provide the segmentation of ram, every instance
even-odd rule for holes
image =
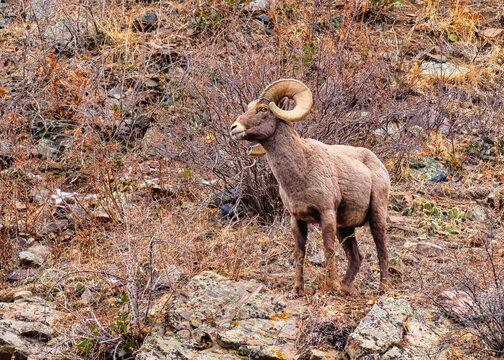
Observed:
[[[354,292],[353,281],[358,272],[363,258],[359,251],[354,229],[368,223],[376,246],[380,269],[380,291],[386,291],[387,284],[388,257],[385,238],[387,210],[390,182],[387,170],[375,154],[366,148],[341,145],[327,145],[313,139],[300,138],[294,128],[293,123],[304,119],[310,111],[313,101],[311,91],[301,82],[291,79],[283,79],[270,84],[262,93],[258,99],[249,104],[247,111],[236,119],[229,130],[232,139],[256,142],[255,150],[265,151],[267,161],[278,183],[281,199],[291,215],[291,227],[295,242],[295,277],[294,292],[298,295],[304,294],[304,282],[303,269],[308,228],[308,223],[317,223],[321,225],[326,262],[326,289],[331,290],[341,290],[347,293]],[[348,260],[348,266],[342,282],[338,282],[335,254],[335,242],[336,236],[342,245]],[[290,111],[285,105],[290,98],[296,104]]]

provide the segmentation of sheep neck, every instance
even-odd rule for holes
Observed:
[[[268,163],[274,175],[281,187],[291,194],[299,192],[303,189],[305,181],[304,176],[306,172],[306,158],[303,149],[304,147],[299,136],[292,126],[284,122],[280,122],[277,126],[274,135],[261,143],[265,149]]]

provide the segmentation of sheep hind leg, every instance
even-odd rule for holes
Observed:
[[[294,236],[295,244],[294,258],[295,264],[295,273],[294,296],[300,296],[304,295],[304,276],[303,272],[305,253],[306,244],[308,229],[306,221],[299,221],[292,217],[291,220],[291,229]]]
[[[339,291],[341,288],[337,273],[337,267],[335,253],[336,225],[336,216],[335,212],[328,211],[321,214],[321,219],[320,221],[322,229],[322,235],[324,246],[324,251],[326,259],[325,268],[326,266],[325,283],[327,291]]]
[[[376,247],[380,270],[380,281],[379,292],[382,293],[386,292],[388,288],[388,254],[386,244],[386,208],[384,212],[382,209],[372,209],[370,218],[369,222],[371,231]]]
[[[358,246],[355,235],[355,230],[352,226],[348,228],[338,228],[337,231],[338,240],[342,245],[346,255],[348,262],[348,266],[342,282],[341,288],[344,293],[351,294],[355,292],[353,284],[354,279],[360,268],[362,261],[363,257],[359,251]]]

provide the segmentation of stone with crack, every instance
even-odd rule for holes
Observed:
[[[50,250],[47,246],[41,245],[34,245],[26,250],[19,253],[19,258],[22,263],[28,266],[33,267],[40,267],[45,262],[47,258],[50,254]]]
[[[29,300],[19,299],[12,303],[0,303],[0,358],[11,358],[15,354],[34,359],[41,359],[53,357],[57,352],[57,348],[53,341],[57,335],[54,326],[66,316],[62,313],[54,310],[50,304],[39,298],[32,296]]]
[[[419,306],[412,307],[406,299],[396,299],[383,296],[374,306],[349,337],[345,350],[351,359],[409,359],[413,360],[424,359],[434,359],[443,360],[447,358],[444,352],[445,344],[442,337],[447,333],[446,319],[428,313]]]
[[[212,272],[204,272],[190,280],[168,313],[166,322],[148,336],[137,358],[141,360],[154,359],[241,359],[245,356],[256,359],[293,359],[297,351],[295,346],[298,330],[297,322],[299,319],[303,300],[288,300],[282,295],[265,291],[264,286],[254,280],[244,281],[232,281]]]
[[[349,336],[345,350],[352,360],[368,354],[383,354],[391,347],[401,342],[403,338],[404,329],[403,324],[412,313],[412,309],[407,300],[401,299],[396,299],[384,296],[374,305],[370,311],[353,332]]]

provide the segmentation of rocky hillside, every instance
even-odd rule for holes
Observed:
[[[495,358],[504,352],[502,284],[504,192],[504,117],[503,112],[504,58],[504,12],[501,0],[486,0],[210,1],[127,0],[68,2],[52,0],[0,0],[0,358],[138,359],[341,359],[440,359]],[[271,81],[286,77],[299,79],[312,89],[315,104],[307,119],[295,125],[299,134],[328,143],[366,146],[382,159],[392,178],[387,232],[390,263],[391,290],[378,295],[378,266],[373,242],[367,226],[356,231],[364,261],[355,283],[355,295],[329,294],[318,288],[324,276],[321,231],[317,226],[310,228],[306,272],[309,296],[293,299],[293,248],[288,217],[279,198],[278,187],[264,159],[247,157],[247,144],[230,140],[227,128]],[[347,264],[342,249],[336,254],[341,276]]]

